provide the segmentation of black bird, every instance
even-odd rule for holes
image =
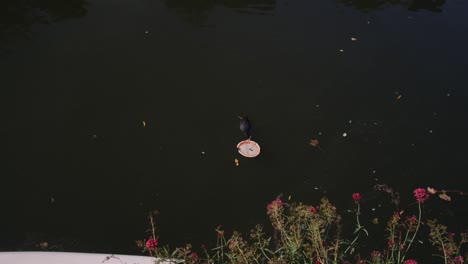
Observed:
[[[251,137],[250,133],[251,125],[250,120],[245,116],[243,117],[239,116],[240,120],[240,130],[243,132],[247,139],[250,139]]]

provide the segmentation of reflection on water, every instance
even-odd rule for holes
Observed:
[[[258,15],[274,15],[275,9],[277,4],[276,0],[165,0],[165,3],[168,8],[173,9],[187,21],[196,25],[203,25],[207,20],[210,12],[217,6],[223,6],[240,13]],[[360,10],[367,11],[379,9],[396,5],[404,6],[411,11],[426,10],[434,12],[441,12],[446,0],[337,0],[341,3],[347,6]]]
[[[276,0],[166,0],[165,2],[167,7],[174,9],[189,22],[198,25],[203,25],[206,21],[208,17],[208,13],[216,6],[224,6],[234,10],[240,13],[260,15],[273,15],[276,4]]]
[[[34,24],[48,24],[65,19],[82,17],[87,13],[87,9],[85,7],[87,3],[85,0],[69,0],[65,1],[57,0],[4,0],[0,2],[0,40],[5,40],[13,36],[30,32],[31,28]]]
[[[435,12],[441,12],[442,8],[446,1],[447,0],[340,0],[338,1],[348,6],[350,6],[360,10],[365,10],[365,11],[385,8],[385,7],[393,5],[401,5],[407,7],[408,10],[414,11],[423,10],[427,10]]]

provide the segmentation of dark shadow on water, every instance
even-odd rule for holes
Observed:
[[[257,15],[273,15],[276,7],[276,0],[165,0],[165,3],[168,8],[173,9],[187,21],[195,25],[204,25],[208,18],[210,10],[211,11],[217,6],[223,6],[233,10],[239,13]]]
[[[57,0],[4,0],[0,2],[0,41],[3,42],[18,36],[27,36],[31,31],[33,26],[37,24],[50,24],[71,18],[76,18],[83,17],[87,12],[86,6],[88,1],[82,0],[69,0],[65,1]]]
[[[446,0],[337,0],[342,4],[364,11],[369,11],[379,9],[383,9],[390,6],[398,5],[406,7],[408,10],[413,11],[426,10],[434,12],[441,12],[443,6],[446,2]]]

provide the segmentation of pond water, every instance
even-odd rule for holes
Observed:
[[[138,252],[133,241],[146,238],[147,212],[157,209],[160,214],[157,220],[161,243],[177,245],[189,240],[197,247],[215,237],[214,228],[218,225],[247,232],[255,223],[266,223],[266,205],[281,193],[293,200],[315,204],[324,194],[344,213],[353,206],[351,194],[360,191],[370,207],[375,193],[371,190],[375,184],[387,184],[398,191],[406,204],[411,203],[414,187],[430,187],[466,190],[468,114],[468,2],[459,0],[317,0],[225,0],[75,0],[71,1],[11,0],[0,3],[0,55],[2,123],[0,130],[2,138],[0,250],[32,249],[38,242],[47,241],[57,250],[126,253]],[[468,221],[466,200],[455,197],[453,202],[433,206],[434,214],[452,219],[454,228],[463,229]],[[252,139],[261,145],[261,154],[255,158],[244,158],[237,152],[236,144],[245,138],[239,129],[239,115],[247,115],[252,123]],[[309,145],[312,138],[319,141],[316,147]]]

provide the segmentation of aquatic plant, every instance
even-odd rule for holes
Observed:
[[[456,234],[447,231],[447,227],[441,224],[435,219],[423,220],[423,206],[431,197],[448,191],[437,191],[431,188],[426,189],[418,188],[413,191],[415,202],[417,206],[417,215],[412,214],[410,210],[397,210],[389,217],[385,228],[384,247],[379,250],[373,249],[378,245],[377,240],[367,245],[360,242],[363,237],[368,238],[369,232],[361,223],[361,202],[363,198],[359,192],[351,195],[354,202],[354,221],[355,227],[352,233],[343,231],[344,220],[337,212],[336,208],[325,196],[321,199],[319,204],[315,206],[299,203],[290,203],[290,199],[283,200],[281,195],[269,203],[265,208],[270,221],[272,230],[268,233],[262,225],[256,225],[247,235],[235,231],[228,237],[220,224],[214,230],[216,234],[216,242],[214,247],[209,249],[203,244],[200,250],[194,250],[192,245],[188,244],[184,247],[171,250],[169,246],[160,246],[156,235],[155,220],[156,215],[153,211],[149,216],[151,226],[150,231],[151,237],[145,241],[137,241],[138,245],[146,252],[155,257],[155,263],[276,263],[280,264],[293,263],[337,264],[354,263],[391,264],[417,264],[423,261],[422,253],[441,257],[445,264],[461,264],[465,261],[462,255],[465,244],[468,240],[467,233]],[[421,240],[425,236],[429,242],[426,247],[415,254],[413,243]],[[395,201],[395,192],[389,187],[381,185],[376,188],[392,195],[392,203],[398,208],[399,202]],[[465,195],[463,192],[453,191],[452,192]],[[421,226],[425,227],[421,232]],[[439,196],[443,200],[447,200]]]

